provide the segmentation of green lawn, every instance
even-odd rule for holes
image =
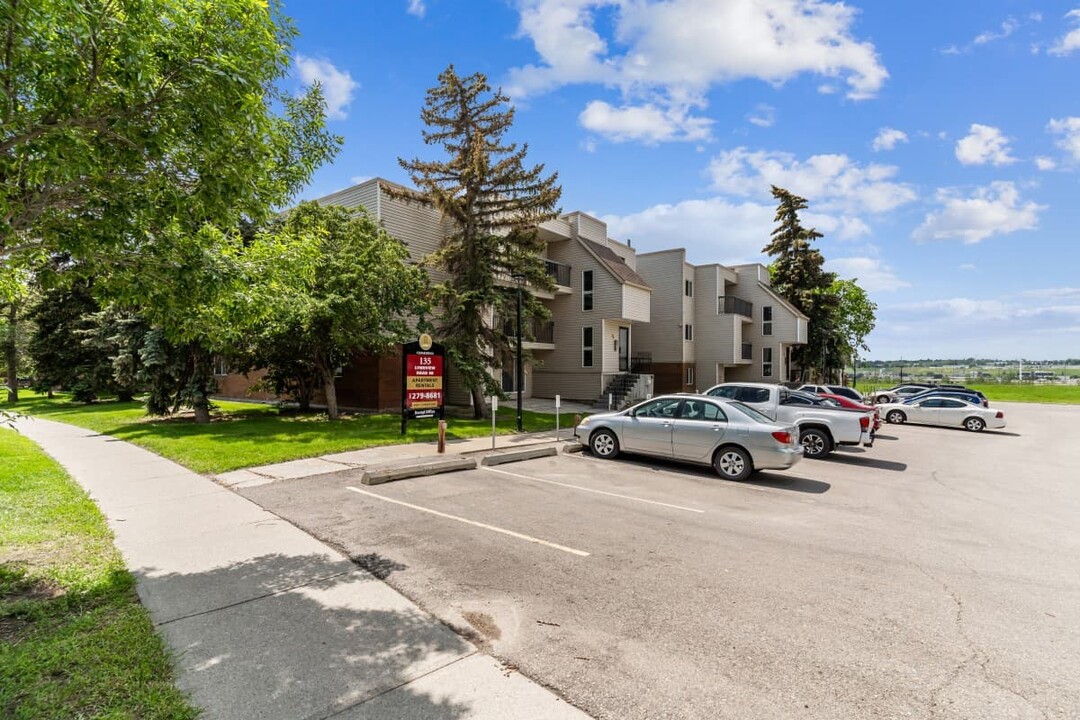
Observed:
[[[130,441],[198,472],[216,474],[235,469],[382,445],[433,441],[437,438],[436,420],[410,422],[406,436],[400,436],[400,416],[389,414],[366,414],[348,415],[336,422],[329,422],[323,414],[282,412],[270,405],[220,401],[210,425],[197,425],[188,417],[157,419],[147,418],[140,403],[101,402],[88,405],[75,404],[62,397],[52,400],[29,394],[17,404],[0,404],[2,408],[73,424]],[[478,437],[491,434],[491,422],[449,418],[448,439]],[[554,429],[556,416],[524,411],[523,428],[529,432]],[[502,406],[498,415],[498,431],[502,434],[513,432],[516,425],[514,408]],[[572,424],[573,414],[562,413],[560,422],[563,429]]]
[[[133,577],[126,571],[106,525],[95,505],[58,465],[29,440],[8,429],[0,428],[0,714],[12,719],[67,718],[126,718],[182,720],[199,715],[173,685],[173,672],[167,652],[135,594]]]

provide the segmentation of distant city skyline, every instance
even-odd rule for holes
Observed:
[[[463,74],[481,71],[510,94],[518,111],[511,139],[529,143],[529,159],[561,173],[564,211],[580,209],[607,221],[611,236],[644,251],[684,247],[690,263],[768,261],[761,252],[773,227],[772,183],[809,199],[803,221],[826,234],[819,244],[831,270],[859,281],[880,307],[867,358],[1009,356],[1020,348],[1033,359],[1080,356],[1079,204],[1080,96],[1069,89],[1080,75],[1080,3],[1007,1],[878,3],[811,0],[641,0],[492,0],[462,4],[436,0],[335,3],[311,0],[285,6],[299,30],[293,87],[320,81],[327,93],[330,128],[346,139],[336,163],[320,169],[303,196],[315,198],[372,176],[408,183],[397,157],[434,157],[435,150],[421,141],[423,95],[450,62]]]

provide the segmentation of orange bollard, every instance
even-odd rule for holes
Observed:
[[[574,417],[573,422],[573,426],[575,431],[581,420],[581,418],[580,414],[575,414]]]
[[[447,424],[445,420],[439,420],[438,425],[438,431],[437,452],[441,454],[445,453],[446,437],[446,432]]]

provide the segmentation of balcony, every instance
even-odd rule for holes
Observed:
[[[744,342],[742,345],[741,355],[741,359],[745,361],[753,361],[753,347],[752,343]]]
[[[571,285],[571,266],[560,263],[550,260],[545,260],[547,273],[552,277],[556,285],[562,288],[569,288]]]
[[[753,303],[733,296],[718,296],[718,314],[734,314],[753,319]]]
[[[554,321],[549,320],[544,322],[535,320],[530,322],[526,320],[522,349],[554,349]],[[516,321],[512,318],[496,318],[496,327],[501,327],[503,333],[512,344],[516,339]]]

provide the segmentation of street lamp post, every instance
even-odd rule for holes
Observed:
[[[522,290],[525,279],[524,275],[514,273],[512,277],[515,283],[517,292],[516,314],[517,320],[516,337],[515,390],[517,395],[516,404],[516,423],[518,432],[523,432],[523,395],[522,391],[523,381],[522,346]]]

